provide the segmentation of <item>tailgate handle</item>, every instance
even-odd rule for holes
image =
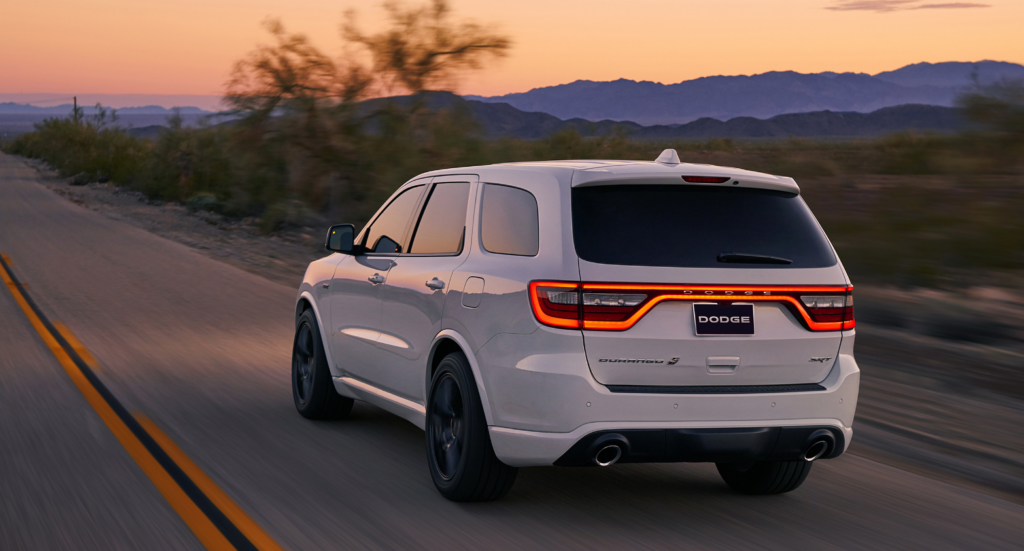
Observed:
[[[716,356],[706,357],[706,364],[708,373],[715,374],[733,374],[740,363],[740,358],[738,357]]]

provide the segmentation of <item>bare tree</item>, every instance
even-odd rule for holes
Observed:
[[[409,7],[392,0],[384,4],[389,27],[373,35],[359,30],[353,11],[346,14],[341,31],[350,52],[337,60],[325,54],[301,34],[290,33],[274,18],[263,23],[274,42],[259,47],[237,62],[227,85],[227,100],[243,118],[236,134],[246,150],[258,150],[269,143],[287,159],[289,187],[308,196],[320,196],[340,217],[340,209],[358,209],[383,179],[398,180],[405,175],[402,163],[416,158],[439,159],[454,134],[469,135],[474,125],[472,121],[438,115],[426,108],[422,96],[410,102],[365,102],[374,97],[398,92],[417,93],[454,84],[457,74],[482,67],[484,59],[504,56],[511,42],[474,22],[454,22],[446,0],[432,0],[431,4]],[[431,138],[445,134],[445,140]]]
[[[416,93],[426,90],[450,89],[455,84],[454,79],[458,74],[467,70],[481,68],[483,59],[505,57],[511,46],[511,40],[471,21],[457,22],[451,21],[451,11],[446,0],[433,0],[426,6],[407,7],[394,0],[390,0],[382,4],[390,22],[390,28],[375,34],[366,34],[357,27],[355,11],[348,11],[342,29],[343,37],[353,43],[363,46],[370,54],[376,77],[386,93],[404,92]]]
[[[240,111],[268,114],[279,108],[306,109],[325,99],[331,98],[344,102],[358,101],[364,98],[373,78],[358,64],[336,62],[315,47],[301,34],[289,34],[278,19],[269,19],[263,24],[276,43],[270,46],[262,45],[236,63],[227,86],[227,101]]]

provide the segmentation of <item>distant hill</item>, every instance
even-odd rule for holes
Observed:
[[[635,139],[703,139],[715,137],[746,138],[813,137],[869,137],[907,131],[946,133],[962,130],[967,124],[955,108],[927,105],[909,104],[884,108],[868,113],[822,111],[780,115],[766,119],[747,117],[737,117],[724,122],[710,118],[704,118],[682,125],[665,125],[642,127],[632,132],[629,136]]]
[[[971,82],[972,75],[976,69],[978,78],[984,85],[1003,78],[1022,80],[1024,76],[1024,66],[1014,63],[991,61],[982,61],[975,63],[968,62],[924,63],[913,64],[893,71],[879,73],[873,76],[877,79],[907,87],[930,86],[953,88],[965,86]]]
[[[506,103],[490,103],[465,99],[449,92],[429,92],[422,98],[430,109],[460,110],[476,119],[483,136],[491,139],[503,137],[526,139],[539,139],[563,130],[574,129],[584,136],[597,136],[621,133],[635,139],[704,139],[716,137],[745,138],[814,137],[869,137],[910,130],[925,132],[948,133],[963,129],[967,126],[956,108],[929,105],[911,104],[882,108],[868,113],[842,112],[827,110],[779,115],[770,118],[736,117],[724,120],[706,117],[684,124],[642,126],[634,122],[608,120],[592,121],[580,118],[564,120],[546,113],[522,111]],[[149,107],[133,111],[129,108],[118,110],[120,123],[132,136],[155,138],[166,129],[167,110],[157,114],[139,113]],[[27,114],[2,110],[11,104],[0,104],[0,138],[9,137],[31,130],[33,124],[53,114],[34,112]],[[396,102],[407,105],[414,99],[410,97],[373,99],[363,104],[366,109],[373,109],[385,102]],[[182,114],[185,125],[195,125],[203,115],[194,112]],[[222,124],[230,124],[230,119],[219,118]],[[66,111],[55,116],[67,116]]]
[[[0,114],[38,115],[47,115],[62,116],[70,114],[73,109],[73,104],[64,104],[56,106],[42,107],[11,102],[0,103]],[[174,109],[178,109],[182,115],[200,115],[213,114],[213,112],[194,107],[188,106],[168,109],[157,105],[150,105],[146,106],[118,108],[116,112],[120,115],[169,115],[173,114]],[[85,115],[92,115],[98,111],[96,107],[80,105]]]
[[[432,109],[462,110],[472,115],[479,125],[482,133],[489,138],[509,137],[535,140],[572,127],[585,136],[607,135],[618,132],[635,139],[703,139],[715,137],[750,138],[799,137],[869,137],[904,131],[947,133],[963,129],[967,124],[955,108],[929,105],[911,104],[882,108],[869,113],[821,111],[780,115],[765,119],[750,117],[736,117],[724,121],[706,117],[686,124],[643,126],[634,122],[605,120],[593,121],[579,118],[564,120],[545,113],[525,112],[505,103],[490,103],[465,99],[447,92],[428,92],[424,101]],[[390,100],[408,105],[410,97],[376,99],[366,103],[368,109]]]
[[[488,103],[505,103],[522,111],[546,113],[562,119],[630,121],[646,125],[683,124],[703,118],[729,120],[738,117],[770,118],[780,114],[822,111],[845,112],[871,112],[887,107],[908,104],[951,106],[957,93],[971,85],[971,75],[976,69],[982,83],[1005,78],[1024,78],[1024,66],[1005,62],[983,61],[975,63],[921,63],[873,76],[862,73],[820,73],[772,72],[750,76],[718,76],[701,78],[669,85],[623,79],[607,82],[581,81],[495,97],[466,96],[467,99]]]

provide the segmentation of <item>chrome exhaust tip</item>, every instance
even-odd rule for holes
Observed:
[[[604,447],[594,455],[594,461],[596,465],[603,467],[609,466],[617,462],[622,456],[622,448],[617,444],[611,444]]]
[[[823,439],[815,442],[809,446],[804,455],[804,461],[811,462],[819,458],[827,452],[829,448],[829,442]]]

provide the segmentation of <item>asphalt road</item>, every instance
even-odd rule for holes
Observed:
[[[186,247],[74,205],[36,183],[35,172],[13,157],[0,156],[0,249],[48,318],[63,323],[97,359],[97,375],[127,409],[147,415],[253,520],[284,549],[878,549],[1019,549],[1024,535],[1024,507],[878,463],[852,453],[817,464],[803,487],[789,495],[747,498],[728,491],[712,465],[623,465],[605,469],[534,468],[521,470],[510,496],[496,503],[462,505],[448,502],[435,492],[427,472],[422,431],[365,403],[357,405],[353,419],[313,423],[298,416],[291,403],[289,376],[295,290],[208,258]],[[7,290],[0,292],[0,549],[204,549],[202,544],[86,401]]]

